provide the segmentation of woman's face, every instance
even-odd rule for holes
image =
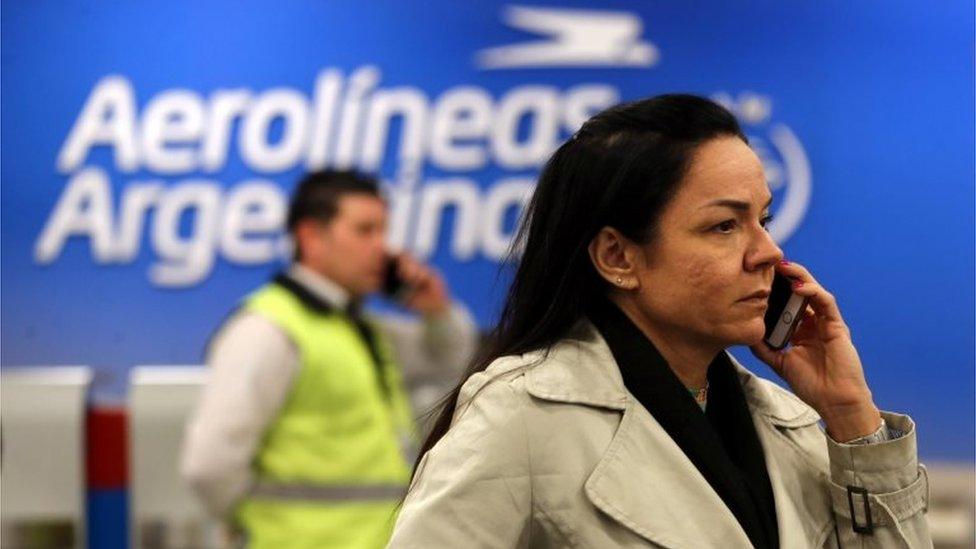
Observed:
[[[734,344],[756,344],[764,334],[763,319],[774,274],[774,266],[784,255],[765,229],[771,197],[760,160],[742,139],[723,137],[706,142],[694,152],[688,172],[672,200],[663,211],[656,237],[636,254],[634,274],[640,282],[635,304],[647,321],[665,333],[678,333],[722,347]]]

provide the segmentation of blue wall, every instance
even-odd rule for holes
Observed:
[[[377,170],[388,182],[402,212],[393,239],[439,266],[484,327],[490,323],[504,288],[494,283],[500,250],[545,155],[587,115],[612,102],[676,90],[706,94],[724,102],[740,116],[765,163],[776,201],[773,231],[791,258],[805,263],[837,295],[861,353],[876,399],[883,408],[910,412],[919,421],[923,457],[973,460],[974,314],[974,136],[973,7],[971,2],[697,2],[533,2],[516,5],[494,2],[461,3],[436,0],[420,4],[397,2],[226,2],[206,3],[4,2],[2,10],[2,160],[0,164],[2,365],[88,364],[98,368],[96,399],[118,399],[124,392],[127,371],[133,364],[197,364],[208,333],[242,295],[282,266],[281,202],[306,166],[348,165]],[[575,32],[605,23],[603,38],[586,37],[589,59],[522,51],[508,58],[502,48],[548,38],[529,29],[549,23]],[[355,122],[356,81],[365,86]],[[607,31],[629,46],[614,51]],[[238,101],[242,113],[222,118]]]

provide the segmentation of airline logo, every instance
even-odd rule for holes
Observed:
[[[536,174],[556,147],[593,115],[623,99],[614,82],[580,82],[561,87],[528,79],[500,91],[464,82],[436,91],[405,83],[385,87],[380,64],[367,64],[349,70],[325,66],[305,86],[242,87],[199,90],[180,86],[145,95],[127,75],[107,75],[94,84],[52,163],[66,181],[34,243],[34,261],[41,266],[58,262],[68,242],[79,238],[87,244],[92,262],[106,265],[133,264],[147,250],[151,257],[146,275],[152,286],[189,288],[207,281],[218,261],[239,265],[267,264],[289,257],[290,240],[283,230],[289,181],[278,181],[277,175],[294,169],[351,168],[383,175],[390,206],[390,245],[426,259],[443,246],[459,264],[474,260],[502,261],[516,232],[513,224],[533,195]],[[475,54],[482,68],[555,67],[651,67],[659,57],[656,47],[641,37],[643,21],[631,13],[515,6],[503,12],[507,24],[548,37],[543,40],[494,47]],[[787,240],[803,220],[811,195],[811,174],[804,147],[788,126],[773,119],[771,98],[748,92],[712,96],[738,116],[763,163],[778,206],[770,230],[777,242]],[[248,173],[239,181],[224,181],[223,170],[232,162],[244,165]],[[492,170],[492,182],[477,173]],[[666,90],[645,90],[649,96]]]
[[[639,17],[630,13],[609,11],[509,6],[502,17],[509,26],[539,35],[542,39],[489,48],[477,53],[477,65],[484,69],[534,68],[546,67],[650,67],[656,64],[660,55],[655,45],[641,38],[643,23]]]

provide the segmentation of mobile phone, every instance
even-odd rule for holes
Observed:
[[[768,301],[768,307],[764,317],[765,325],[764,341],[772,348],[778,350],[786,347],[802,318],[807,305],[808,298],[793,293],[791,279],[777,272],[774,277],[772,288]]]
[[[382,292],[383,294],[394,301],[402,302],[410,291],[410,287],[406,283],[398,274],[399,256],[395,255],[387,255]]]

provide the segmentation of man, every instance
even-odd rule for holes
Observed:
[[[207,358],[211,378],[188,428],[182,460],[182,473],[210,510],[242,529],[249,547],[315,547],[372,548],[386,545],[395,509],[408,483],[415,432],[403,377],[429,381],[451,377],[469,360],[476,344],[476,328],[464,306],[451,302],[446,284],[437,272],[402,253],[396,268],[408,291],[400,302],[422,318],[364,318],[359,309],[361,299],[383,287],[388,255],[385,245],[387,210],[376,181],[353,173],[332,171],[310,174],[299,184],[290,206],[287,225],[295,244],[295,265],[246,298],[213,339]]]

